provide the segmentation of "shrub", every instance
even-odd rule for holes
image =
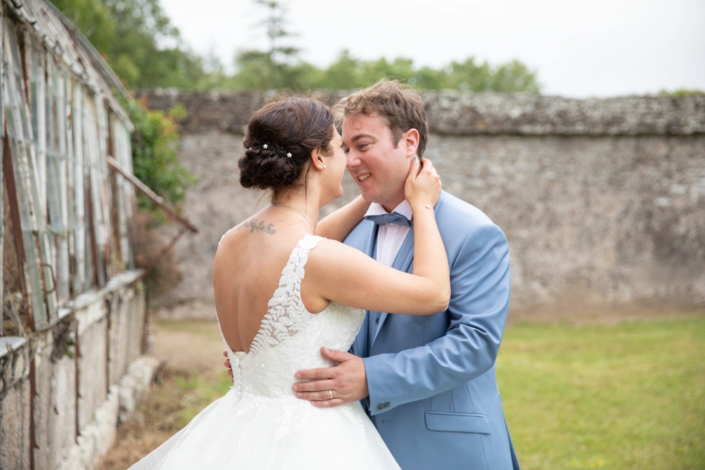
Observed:
[[[176,157],[176,151],[179,145],[179,136],[175,120],[183,118],[185,113],[183,106],[179,105],[171,109],[167,114],[157,111],[148,110],[139,102],[130,98],[122,98],[122,105],[127,112],[135,127],[132,137],[132,149],[133,171],[136,177],[166,201],[180,209],[180,205],[185,201],[186,189],[195,183],[196,179],[179,163]],[[138,208],[149,211],[157,224],[165,222],[165,214],[145,196],[139,193],[138,198]]]

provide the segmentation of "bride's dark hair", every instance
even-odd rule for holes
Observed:
[[[238,162],[241,186],[248,188],[271,189],[275,192],[293,185],[298,179],[303,169],[310,160],[311,152],[319,146],[327,156],[331,153],[330,145],[333,135],[334,116],[330,109],[318,100],[301,96],[276,99],[254,113],[249,121],[244,142],[245,153]]]

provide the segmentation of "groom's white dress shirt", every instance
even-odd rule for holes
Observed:
[[[391,267],[404,241],[410,230],[410,227],[390,223],[388,224],[379,226],[377,237],[375,260]],[[412,210],[407,200],[403,200],[393,211],[405,216],[410,222],[412,219]],[[382,215],[389,214],[380,204],[372,203],[368,209],[366,216]]]

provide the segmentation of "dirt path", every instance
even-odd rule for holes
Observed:
[[[162,361],[163,365],[149,391],[132,417],[118,428],[116,443],[103,460],[96,468],[107,470],[124,470],[156,448],[189,422],[194,415],[214,400],[228,391],[228,381],[223,364],[223,343],[215,321],[163,322],[153,323],[153,354]]]

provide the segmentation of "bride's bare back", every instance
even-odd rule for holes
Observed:
[[[216,310],[221,329],[226,341],[233,351],[249,351],[252,342],[259,330],[263,318],[267,312],[269,302],[278,286],[282,271],[298,241],[308,233],[302,224],[274,217],[265,209],[226,233],[221,241],[215,257],[213,269],[213,281]],[[302,285],[301,294],[305,306],[310,313],[317,313],[326,308],[328,302],[309,294]]]

